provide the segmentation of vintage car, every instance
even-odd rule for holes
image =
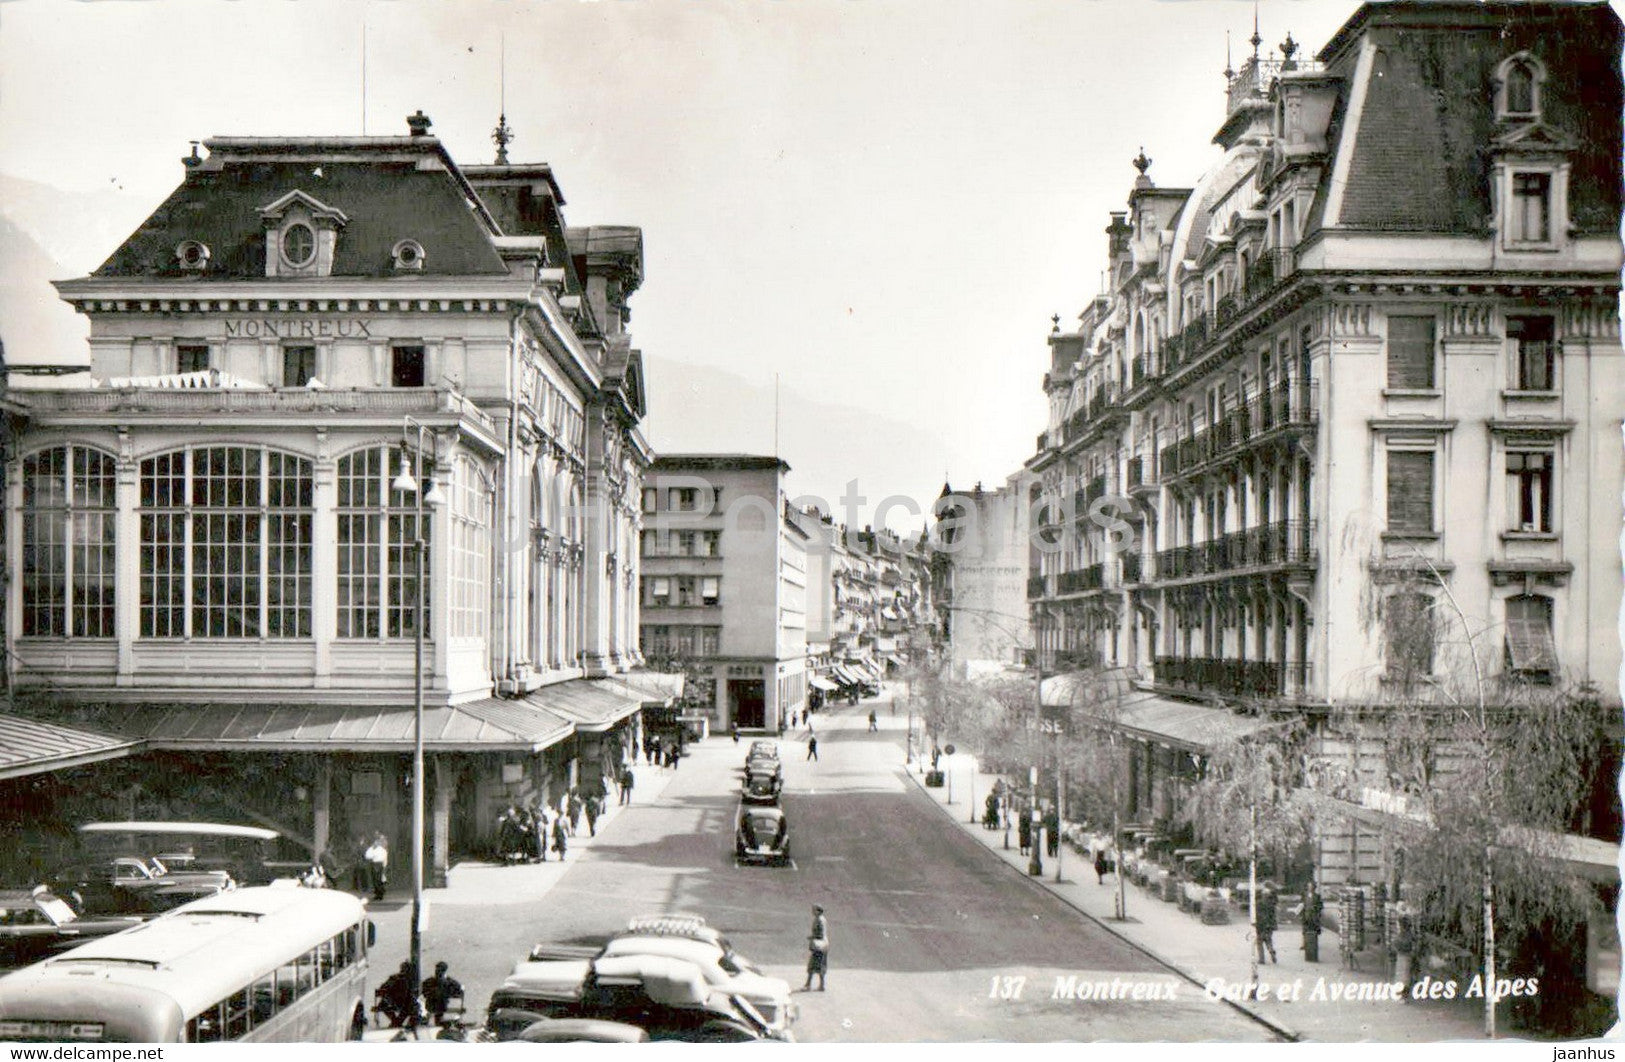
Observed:
[[[740,862],[760,861],[788,865],[792,858],[786,818],[782,810],[774,806],[746,805],[740,808],[735,845],[736,856]]]
[[[748,1003],[774,1036],[786,1031],[796,1015],[787,981],[762,975],[755,965],[734,950],[726,937],[696,916],[672,915],[632,919],[629,929],[617,934],[600,947],[565,944],[538,944],[530,954],[531,961],[599,961],[637,955],[663,956],[695,963],[714,992],[721,996],[736,996]]]
[[[0,890],[0,968],[14,968],[30,964],[94,938],[122,931],[143,922],[139,917],[80,918],[68,903],[42,887],[31,890]]]
[[[529,1021],[514,1039],[525,1043],[623,1043],[646,1042],[650,1040],[647,1031],[640,1027],[626,1023],[601,1019],[536,1019],[534,1015],[529,1015]]]
[[[744,777],[746,782],[755,777],[765,777],[778,780],[782,782],[783,774],[782,764],[777,757],[756,756],[748,759],[744,771]]]
[[[110,860],[85,863],[64,868],[51,876],[49,886],[51,893],[73,899],[82,914],[153,914],[234,888],[235,884],[229,873],[217,870],[191,872],[171,871],[160,860],[135,857],[118,857]]]
[[[742,788],[741,799],[744,804],[777,805],[782,789],[782,778],[776,775],[758,773],[748,776]]]
[[[767,740],[755,740],[747,753],[747,763],[750,759],[759,758],[768,758],[776,760],[781,757],[778,742]]]
[[[788,1032],[776,1033],[743,997],[713,990],[697,964],[666,956],[633,954],[585,960],[521,962],[491,997],[486,1024],[501,1038],[503,1029],[515,1024],[514,1011],[527,1011],[541,1019],[597,1019],[622,1023],[643,1029],[651,1039],[699,1042],[740,1042],[792,1038]]]

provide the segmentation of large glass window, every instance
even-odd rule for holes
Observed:
[[[450,631],[453,637],[476,638],[485,636],[490,582],[490,541],[492,490],[483,472],[472,460],[464,458],[458,461],[452,493],[451,518],[452,552]]]
[[[406,638],[415,636],[416,572],[412,551],[417,532],[417,496],[393,490],[390,483],[396,471],[391,462],[397,451],[387,445],[350,453],[338,461],[337,636],[344,638]],[[427,511],[422,535],[425,543],[424,571],[429,572],[429,524]],[[425,579],[425,616],[428,609],[428,585]]]
[[[23,460],[22,635],[29,636],[114,637],[115,565],[115,461],[110,455],[80,446],[61,446],[30,455]]]
[[[1554,456],[1551,451],[1509,451],[1506,456],[1508,487],[1508,506],[1510,530],[1523,532],[1548,533],[1552,530],[1552,487]]]
[[[141,581],[141,636],[146,637],[245,638],[303,638],[311,636],[312,466],[306,459],[259,447],[221,446],[174,451],[143,460],[140,471]]]
[[[1549,391],[1555,388],[1555,359],[1554,318],[1547,316],[1509,317],[1507,324],[1507,334],[1514,346],[1514,386],[1518,391]]]

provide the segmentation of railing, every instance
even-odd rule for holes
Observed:
[[[1099,590],[1104,586],[1104,564],[1098,563],[1085,568],[1061,573],[1058,580],[1057,592],[1063,594]]]
[[[1283,73],[1294,71],[1313,71],[1321,69],[1321,64],[1311,60],[1285,60],[1253,57],[1246,60],[1238,71],[1230,79],[1227,86],[1227,114],[1233,114],[1243,103],[1267,97],[1270,86]]]
[[[1145,457],[1137,455],[1130,458],[1127,463],[1127,485],[1130,490],[1145,484],[1144,474],[1146,461]]]
[[[1164,477],[1180,475],[1240,448],[1250,445],[1277,428],[1313,426],[1318,420],[1318,386],[1295,383],[1279,385],[1229,411],[1216,423],[1190,437],[1162,448],[1160,469]]]
[[[1029,577],[1027,581],[1027,599],[1036,599],[1046,596],[1047,582],[1045,576],[1040,574]]]
[[[455,391],[422,388],[342,389],[140,388],[81,389],[12,391],[10,396],[37,413],[96,413],[147,412],[189,414],[215,413],[368,414],[396,417],[408,414],[419,417],[440,413],[456,415],[494,431],[492,420],[470,400]]]
[[[1159,656],[1155,658],[1155,679],[1157,684],[1233,694],[1277,697],[1284,694],[1287,665],[1277,662],[1232,660],[1220,658]]]
[[[1156,554],[1158,579],[1175,579],[1227,574],[1254,568],[1295,564],[1313,564],[1318,561],[1314,543],[1315,521],[1277,521],[1276,522],[1226,534],[1214,540],[1160,551]]]
[[[1143,583],[1143,559],[1141,554],[1137,552],[1124,552],[1120,557],[1123,584],[1128,585]]]
[[[1244,290],[1246,301],[1250,304],[1269,292],[1289,277],[1296,269],[1295,250],[1288,248],[1279,248],[1261,252],[1256,260],[1249,264],[1245,277]]]
[[[1241,301],[1234,292],[1220,297],[1217,302],[1213,316],[1213,331],[1217,331],[1225,327],[1237,314],[1241,308]]]

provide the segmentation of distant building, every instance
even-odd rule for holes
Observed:
[[[1002,487],[988,492],[978,482],[972,491],[960,493],[945,483],[938,505],[950,503],[938,520],[932,562],[935,592],[945,656],[957,674],[977,664],[1010,664],[1025,661],[1034,647],[1027,611],[1027,581],[1032,548],[1029,497],[1021,475],[1015,474]]]
[[[688,703],[706,713],[711,728],[775,731],[806,703],[807,578],[808,534],[786,506],[783,477],[790,467],[779,458],[736,454],[680,454],[659,456],[651,466],[643,490],[641,647],[644,657],[689,675]]]

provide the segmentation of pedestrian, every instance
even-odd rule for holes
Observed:
[[[582,800],[577,789],[571,788],[570,795],[569,826],[571,835],[577,836],[579,824],[583,809]]]
[[[660,766],[663,761],[663,743],[659,737],[655,737],[652,742],[651,755],[650,763],[654,766]]]
[[[625,806],[631,804],[635,780],[635,776],[632,768],[629,763],[622,771],[620,780],[621,784],[620,803]]]
[[[421,987],[421,994],[429,1019],[437,1026],[443,1025],[451,1000],[464,998],[464,990],[460,983],[448,974],[449,966],[447,962],[441,961],[435,964],[434,975],[424,980]]]
[[[1257,960],[1259,964],[1264,964],[1266,952],[1271,963],[1278,963],[1273,937],[1277,925],[1278,897],[1271,882],[1266,879],[1255,901],[1256,907],[1255,929]]]
[[[506,865],[511,865],[517,861],[523,846],[520,836],[519,812],[515,804],[511,803],[499,815],[497,821],[497,846],[500,859]]]
[[[420,1013],[412,963],[402,962],[397,972],[387,977],[375,992],[375,1004],[389,1022],[392,1028],[404,1027],[415,1030],[419,1022]]]
[[[1058,810],[1052,805],[1046,809],[1043,818],[1043,824],[1045,832],[1046,850],[1049,857],[1053,858],[1057,857],[1060,839],[1060,822]]]
[[[816,975],[819,981],[818,990],[824,992],[828,960],[828,953],[830,944],[827,923],[822,906],[812,905],[813,920],[808,940],[807,978],[804,990],[812,990],[812,979]]]
[[[816,735],[810,735],[807,741],[807,754],[806,759],[812,761],[818,761],[818,743]]]
[[[550,834],[550,812],[546,804],[538,800],[533,806],[530,816],[531,828],[529,838],[530,862],[545,862],[547,858],[548,839]]]
[[[1306,884],[1301,918],[1302,948],[1307,962],[1318,963],[1319,938],[1323,920],[1323,901],[1313,880]]]
[[[938,771],[940,758],[942,753],[940,747],[933,746],[931,754],[932,771]]]
[[[1110,864],[1104,848],[1102,847],[1096,850],[1093,863],[1099,885],[1104,885],[1104,877],[1110,868]]]
[[[602,812],[602,806],[601,799],[596,793],[586,798],[584,810],[589,828],[589,836],[596,836],[596,823]]]
[[[359,895],[370,890],[370,865],[365,855],[370,845],[370,840],[364,835],[356,835],[352,846],[353,862],[351,873],[351,882],[352,890]]]
[[[868,715],[868,728],[870,732],[878,732],[877,718],[877,714],[872,708]]]
[[[740,735],[738,723],[735,721],[730,726],[730,731],[732,739],[735,744],[738,744],[740,740]]]
[[[383,832],[378,832],[363,855],[369,869],[369,883],[374,901],[384,900],[387,883],[388,851],[387,841]]]
[[[553,848],[561,862],[565,860],[567,849],[567,834],[566,819],[562,814],[554,819],[552,830]]]
[[[1410,990],[1416,978],[1417,957],[1421,949],[1421,929],[1415,909],[1407,901],[1401,900],[1393,906],[1392,915],[1395,922],[1394,941],[1391,946],[1392,970],[1392,981],[1403,986],[1403,1001],[1410,1002],[1413,998]]]
[[[653,739],[652,735],[645,733],[642,743],[642,748],[645,759],[647,763],[652,763],[652,757]],[[631,758],[635,761],[635,755]]]
[[[1032,827],[1030,816],[1026,813],[1026,809],[1021,807],[1018,814],[1018,830],[1019,850],[1022,855],[1028,855],[1032,842]]]

